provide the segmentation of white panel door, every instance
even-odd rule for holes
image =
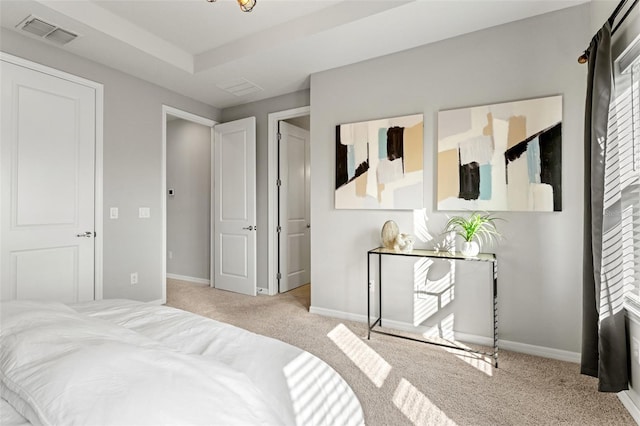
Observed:
[[[96,130],[95,89],[7,62],[0,61],[1,82],[0,201],[0,270],[2,299],[42,299],[66,302],[94,300],[94,179]]]
[[[212,286],[221,289],[255,296],[257,290],[256,261],[256,147],[255,116],[244,119],[214,126],[214,158],[213,183],[214,193],[212,197],[213,224],[212,251],[214,259],[212,275],[213,279]]]
[[[280,286],[280,291],[285,292],[310,282],[310,159],[309,132],[285,122],[280,122],[280,174],[282,183],[280,201],[280,221],[281,225],[280,264],[281,275]]]

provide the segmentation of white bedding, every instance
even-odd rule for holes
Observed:
[[[364,423],[360,404],[346,382],[327,364],[299,348],[222,323],[172,308],[119,300],[107,300],[74,305],[70,308],[61,304],[26,302],[6,302],[2,304],[0,374],[2,395],[18,412],[35,424],[197,424],[356,425]],[[19,416],[11,421],[19,423]]]

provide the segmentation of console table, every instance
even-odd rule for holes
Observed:
[[[425,343],[490,356],[493,360],[494,366],[498,369],[498,336],[497,313],[497,295],[498,291],[497,278],[497,259],[494,253],[480,253],[476,256],[469,257],[458,253],[439,252],[428,250],[415,249],[408,253],[399,252],[381,247],[370,249],[367,253],[367,303],[368,333],[367,338],[369,341],[372,332],[380,334],[388,335]],[[417,257],[482,262],[488,262],[492,264],[491,274],[493,303],[493,353],[489,353],[447,344],[426,340],[414,338],[375,329],[376,326],[382,326],[382,258],[385,256]],[[378,318],[371,324],[371,298],[370,294],[371,272],[371,256],[377,256],[378,260]]]

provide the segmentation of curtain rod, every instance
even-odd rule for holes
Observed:
[[[619,21],[613,28],[611,34],[615,34],[625,20],[640,0],[634,0],[634,1]],[[613,26],[615,19],[627,2],[627,0],[621,0],[608,19],[609,24]],[[583,64],[588,61],[588,52],[586,49],[578,58],[578,63]]]
[[[612,35],[615,34],[618,29],[621,25],[626,19],[632,10],[638,3],[639,0],[634,0],[634,1],[616,25],[612,30]]]

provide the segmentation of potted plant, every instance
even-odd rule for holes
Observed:
[[[501,237],[501,235],[496,228],[495,221],[499,219],[486,212],[472,212],[469,217],[455,216],[451,217],[447,223],[446,228],[446,232],[454,232],[462,237],[464,241],[463,246],[461,251],[464,256],[476,256],[479,252],[480,248],[479,243],[482,244]]]

